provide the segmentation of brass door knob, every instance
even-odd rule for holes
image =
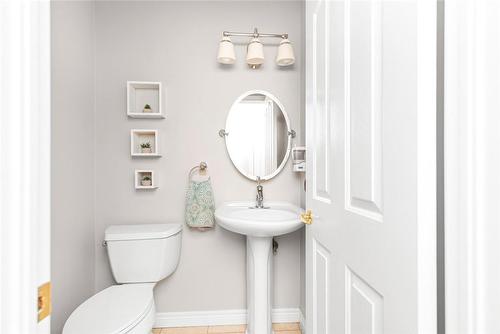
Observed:
[[[307,225],[308,225],[312,224],[313,220],[313,215],[311,210],[308,210],[304,213],[300,214],[300,218],[303,223]]]
[[[42,321],[45,318],[51,314],[51,307],[52,309],[51,300],[51,282],[48,282],[38,287],[38,296],[37,300],[38,304],[38,322]]]

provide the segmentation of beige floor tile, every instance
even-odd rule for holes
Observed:
[[[244,333],[246,329],[246,325],[230,325],[228,326],[211,326],[189,327],[165,328],[158,328],[153,330],[153,334],[240,334]],[[277,323],[273,325],[273,330],[276,331],[276,334],[301,334],[300,325],[299,323]]]
[[[300,330],[300,324],[298,323],[274,323],[273,325],[273,329],[276,331],[287,331],[285,330],[291,331]]]
[[[185,327],[171,328],[167,328],[162,330],[161,334],[207,334],[208,332],[208,328],[207,326],[204,326],[200,327]]]
[[[229,333],[227,334],[238,333],[244,333],[246,329],[246,325],[227,325],[223,326],[209,326],[208,331],[208,333],[213,334],[220,334],[225,333],[223,334]]]

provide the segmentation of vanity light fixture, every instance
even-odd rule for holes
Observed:
[[[262,37],[281,38],[282,40],[279,45],[276,60],[277,65],[282,66],[288,66],[294,64],[295,60],[292,44],[288,39],[288,33],[280,34],[266,34],[257,32],[259,31],[255,28],[253,33],[232,32],[226,31],[223,32],[223,37],[219,45],[219,49],[217,59],[218,62],[224,64],[234,64],[235,60],[234,46],[231,41],[230,36],[244,36],[252,38],[247,47],[247,51],[246,60],[248,65],[253,69],[257,68],[264,63],[264,58],[263,45],[260,39]]]
[[[248,65],[250,66],[254,69],[258,67],[264,63],[264,57],[263,46],[259,39],[257,38],[253,38],[248,45],[247,49],[247,53],[246,60]]]
[[[217,57],[217,61],[222,64],[234,64],[236,59],[235,55],[234,46],[229,36],[223,36],[223,37],[219,44],[219,48]]]
[[[277,54],[276,61],[277,65],[282,66],[288,66],[294,64],[295,60],[293,49],[293,48],[290,41],[286,38],[284,38],[280,43]]]

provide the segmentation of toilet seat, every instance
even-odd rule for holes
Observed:
[[[149,315],[154,307],[153,291],[154,283],[146,283],[144,284],[133,284],[115,285],[101,291],[87,300],[76,309],[68,319],[64,327],[63,334],[120,334],[129,333]]]

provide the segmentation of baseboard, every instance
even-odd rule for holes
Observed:
[[[272,319],[274,323],[285,323],[300,322],[302,312],[301,312],[299,308],[280,308],[276,309],[273,309],[272,314]]]
[[[232,325],[245,324],[247,321],[247,313],[246,309],[237,309],[235,310],[198,311],[188,312],[160,312],[156,314],[155,327],[177,327],[200,326]],[[272,315],[273,322],[280,323],[297,322],[301,322],[301,327],[303,327],[302,323],[303,319],[302,313],[299,308],[279,308],[274,310],[273,308]]]
[[[300,323],[301,333],[304,334],[306,333],[306,322],[305,317],[302,311],[303,310],[299,310],[300,314]]]

